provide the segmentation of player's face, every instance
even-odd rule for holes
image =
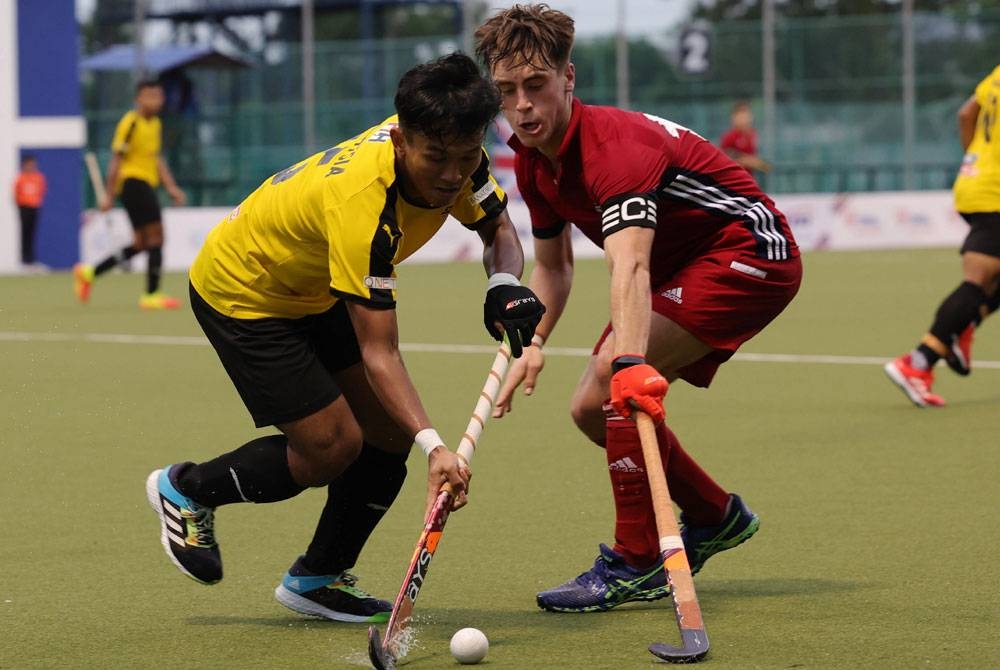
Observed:
[[[753,117],[752,112],[749,107],[742,107],[732,112],[732,123],[734,127],[742,129],[749,129],[753,124]]]
[[[446,207],[454,203],[463,187],[482,161],[482,144],[485,137],[485,132],[474,137],[446,139],[433,138],[415,131],[405,132],[398,126],[390,132],[405,193],[409,200],[417,199],[417,204],[433,208]]]
[[[140,112],[145,115],[150,116],[158,115],[162,108],[164,103],[164,93],[162,88],[158,86],[145,86],[136,94],[136,102]]]
[[[536,148],[549,157],[555,157],[567,129],[572,109],[572,95],[575,85],[575,68],[571,62],[560,68],[542,68],[523,63],[514,66],[510,60],[498,62],[493,68],[492,76],[501,93],[503,113],[521,143],[530,148]]]

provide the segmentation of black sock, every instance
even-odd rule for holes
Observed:
[[[237,502],[267,503],[280,501],[296,496],[305,489],[296,483],[292,477],[287,460],[287,438],[283,435],[274,435],[256,439],[231,452],[200,464],[188,464],[180,466],[176,478],[178,488],[182,494],[205,506],[214,507]]]
[[[977,328],[985,318],[1000,308],[1000,290],[997,290],[995,294],[987,299],[980,307],[980,310],[974,323]]]
[[[94,272],[96,277],[110,270],[122,262],[135,256],[139,251],[134,245],[130,245],[121,249],[118,253],[109,256],[103,260],[95,267]]]
[[[942,302],[936,313],[934,322],[929,333],[945,347],[950,347],[954,337],[961,333],[971,323],[975,322],[980,316],[980,305],[987,302],[987,297],[979,286],[970,282],[963,282]]]
[[[147,285],[147,293],[151,294],[156,293],[159,288],[160,282],[162,262],[162,248],[158,246],[148,248]]]
[[[344,473],[328,486],[328,498],[310,545],[300,562],[306,569],[315,574],[337,574],[354,566],[366,541],[395,499],[406,477],[406,454],[394,454],[382,451],[365,442],[359,456]]]

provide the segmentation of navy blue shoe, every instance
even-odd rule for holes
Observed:
[[[709,526],[696,526],[688,524],[683,513],[680,515],[682,539],[690,566],[692,576],[700,571],[706,561],[715,554],[735,547],[749,539],[759,528],[759,517],[749,509],[738,495],[731,494],[730,511],[721,524]]]
[[[540,608],[554,612],[592,612],[609,610],[624,603],[635,601],[654,601],[670,594],[663,565],[658,561],[648,568],[638,569],[628,565],[622,556],[601,543],[600,552],[591,569],[572,580],[552,589],[537,594],[536,601]]]
[[[316,575],[302,566],[301,556],[285,575],[281,583],[275,590],[275,598],[284,606],[299,613],[342,622],[365,623],[383,623],[388,621],[392,608],[392,603],[376,598],[356,587],[357,577],[347,572],[335,575]]]
[[[169,558],[182,573],[200,583],[208,585],[216,583],[223,577],[221,556],[214,534],[214,509],[199,504],[179,492],[171,475],[177,466],[172,465],[152,472],[147,478],[146,485],[147,498],[151,507],[159,516],[161,528],[161,543]]]

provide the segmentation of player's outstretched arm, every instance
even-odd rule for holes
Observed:
[[[453,509],[461,508],[467,501],[466,493],[471,474],[467,465],[453,452],[449,450],[433,427],[404,365],[398,346],[398,328],[395,309],[377,309],[349,301],[347,307],[360,347],[364,369],[371,388],[390,417],[414,439],[428,457],[428,510],[442,485],[448,483],[456,494]]]
[[[512,410],[512,401],[515,390],[523,385],[525,395],[531,395],[536,385],[537,378],[544,366],[544,357],[542,346],[551,334],[566,306],[572,285],[574,267],[569,225],[567,224],[558,236],[548,239],[535,239],[535,265],[531,275],[529,286],[545,306],[546,310],[535,330],[533,346],[526,348],[523,356],[513,361],[494,405],[493,417],[499,418]]]

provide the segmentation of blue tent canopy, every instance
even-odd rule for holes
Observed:
[[[217,68],[248,67],[252,64],[244,59],[227,55],[210,47],[182,46],[166,46],[146,49],[143,54],[144,68],[150,72],[161,73],[184,67],[212,67]],[[132,71],[136,64],[136,51],[133,44],[118,44],[80,60],[81,70],[102,71]]]

